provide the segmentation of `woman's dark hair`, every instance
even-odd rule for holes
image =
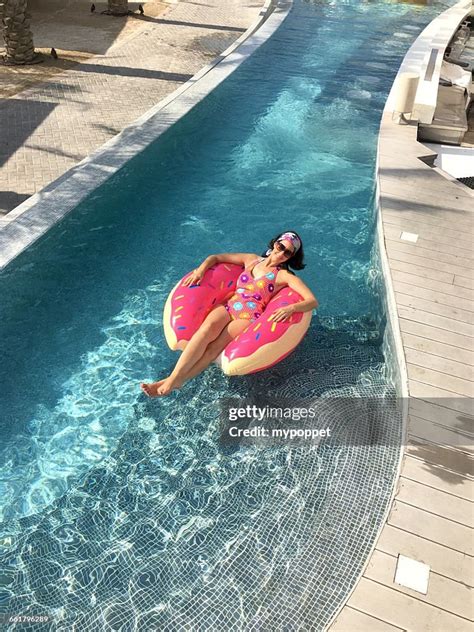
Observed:
[[[296,270],[301,270],[305,267],[304,260],[304,256],[303,243],[300,236],[294,231],[284,231],[287,232],[292,232],[299,238],[301,245],[297,252],[291,257],[281,264],[281,267],[288,270],[290,272],[289,268],[292,268]],[[272,250],[276,241],[278,241],[285,232],[282,232],[270,241],[268,247]],[[265,252],[262,256],[267,256]]]

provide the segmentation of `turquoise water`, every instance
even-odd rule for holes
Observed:
[[[50,612],[66,628],[94,629],[101,617],[136,620],[169,629],[216,629],[233,625],[270,629],[275,603],[291,629],[305,619],[326,622],[359,571],[389,497],[398,455],[396,447],[379,450],[356,446],[345,452],[320,449],[243,449],[227,455],[218,449],[216,400],[223,395],[263,394],[311,397],[324,393],[360,396],[390,394],[380,347],[384,319],[370,280],[378,273],[371,266],[375,218],[373,208],[376,139],[381,111],[402,56],[418,32],[439,12],[439,8],[378,2],[362,3],[296,2],[290,15],[271,39],[193,111],[90,196],[41,240],[13,262],[1,277],[0,334],[7,357],[0,367],[2,385],[1,515],[7,573],[3,591],[10,612],[28,609]],[[166,401],[143,401],[137,383],[166,374],[176,359],[164,341],[161,317],[166,296],[178,278],[212,252],[241,251],[261,253],[272,236],[285,229],[298,230],[304,241],[307,267],[300,275],[317,295],[321,305],[308,335],[298,351],[272,370],[253,377],[226,379],[215,366]],[[320,599],[303,614],[296,595],[318,585]],[[399,438],[400,426],[387,424],[387,436]],[[332,581],[340,565],[346,570],[343,583]],[[305,577],[289,582],[289,569]]]

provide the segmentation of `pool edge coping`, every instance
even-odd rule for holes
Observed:
[[[139,154],[208,95],[271,37],[287,16],[293,4],[293,0],[265,0],[258,17],[239,38],[185,82],[117,134],[41,190],[10,211],[3,219],[0,229],[0,272],[65,217],[99,186],[125,166],[127,162]]]

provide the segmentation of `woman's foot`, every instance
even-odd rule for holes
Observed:
[[[166,378],[152,383],[142,383],[141,387],[145,394],[151,397],[160,397],[168,395],[174,390],[179,389],[182,385],[182,381],[180,382],[170,376]]]
[[[150,397],[154,397],[158,396],[158,394],[157,389],[162,385],[165,380],[166,379],[164,379],[151,383],[142,383],[140,386],[144,393]]]

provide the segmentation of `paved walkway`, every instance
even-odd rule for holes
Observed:
[[[0,134],[0,217],[67,171],[174,90],[235,41],[258,17],[265,0],[180,0],[159,17],[148,19],[128,37],[108,49],[106,55],[95,56],[45,81],[4,100],[0,105],[0,114],[3,123]]]

